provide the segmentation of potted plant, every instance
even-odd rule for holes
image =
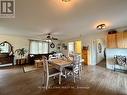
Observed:
[[[24,48],[20,48],[22,49],[18,49],[14,52],[20,57],[21,61],[19,62],[18,60],[18,64],[23,64],[23,58],[27,52],[28,51]]]

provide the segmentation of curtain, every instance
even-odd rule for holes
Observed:
[[[48,53],[48,43],[47,42],[37,41],[30,41],[30,54],[43,54]]]

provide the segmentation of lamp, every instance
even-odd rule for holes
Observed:
[[[72,0],[70,0],[62,0],[62,2],[68,2]]]
[[[105,24],[101,24],[96,27],[99,31],[100,30],[107,28],[106,27],[106,25]]]

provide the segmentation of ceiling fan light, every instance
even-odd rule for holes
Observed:
[[[68,2],[72,0],[70,0],[62,0],[62,2]]]
[[[100,30],[107,28],[106,27],[106,25],[105,24],[101,24],[96,27],[99,31]]]

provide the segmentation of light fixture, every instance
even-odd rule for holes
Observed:
[[[106,25],[105,24],[101,24],[96,27],[99,31],[100,30],[107,28],[106,27]]]
[[[70,0],[62,0],[62,2],[68,2],[72,0]]]

